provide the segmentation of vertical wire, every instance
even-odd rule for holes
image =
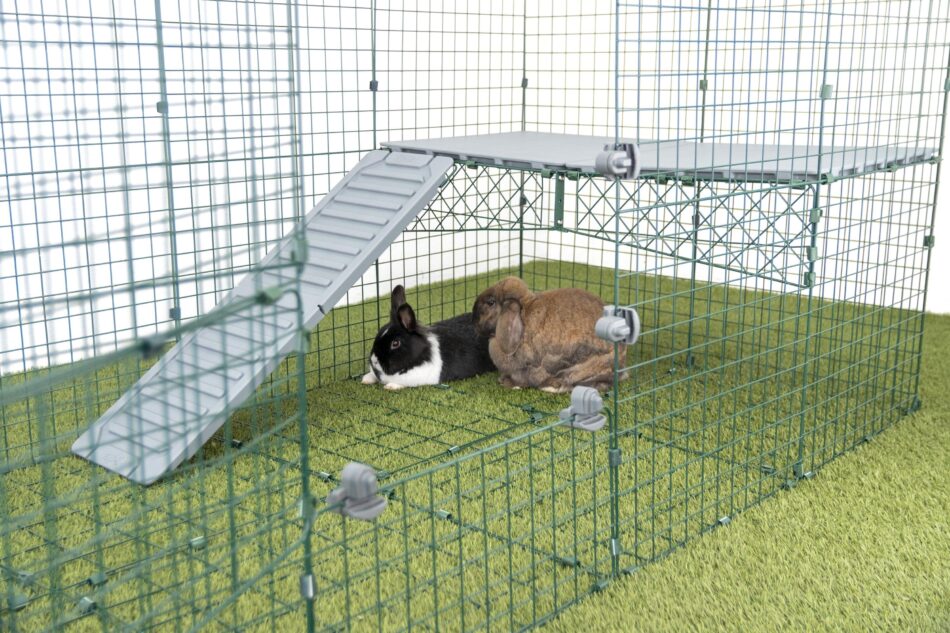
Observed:
[[[948,47],[948,56],[945,69],[941,112],[939,118],[940,123],[937,131],[939,142],[937,156],[942,159],[944,155],[946,122],[948,109],[948,97],[950,93],[947,89],[950,84],[950,47]],[[932,202],[927,206],[931,208],[926,228],[932,236],[936,220],[941,181],[943,160],[938,160],[935,169]],[[920,376],[922,364],[923,352],[924,318],[921,316],[917,339],[918,339],[915,363],[913,392],[918,395],[920,388]],[[923,299],[920,309],[921,314],[926,314],[927,302],[927,290],[930,286],[930,278],[933,253],[933,247],[927,249],[924,266]]]
[[[620,529],[619,498],[619,463],[614,459],[609,459],[611,543],[611,576],[619,576],[621,534]],[[621,35],[620,30],[621,0],[616,0],[614,8],[614,148],[620,148],[621,101],[620,94],[621,77],[620,54]],[[621,239],[620,235],[621,225],[621,180],[617,177],[613,182],[614,197],[613,204],[614,227],[613,234],[614,245],[613,300],[616,315],[621,305],[620,289],[621,259],[620,255]],[[621,368],[620,357],[620,343],[613,343],[613,376],[611,412],[609,419],[609,440],[608,445],[611,455],[619,455],[619,445],[618,430],[620,389],[619,385]]]
[[[165,52],[161,6],[161,0],[154,0],[154,10],[160,103],[157,106],[161,115],[163,146],[163,162],[169,227],[168,236],[170,246],[171,282],[173,297],[172,317],[176,327],[175,338],[176,342],[180,341],[180,334],[177,330],[181,327],[181,302],[179,284],[179,270],[176,219],[175,215],[176,211],[172,167],[172,156],[169,119],[169,104],[166,79]]]
[[[526,132],[526,107],[528,78],[527,77],[527,0],[522,2],[522,62],[521,75],[522,79],[521,90],[521,113],[520,128],[521,132]],[[525,192],[526,172],[522,169],[519,176],[520,182],[518,191],[519,199],[518,232],[518,276],[524,278],[524,216],[526,212],[526,199]]]
[[[692,261],[690,265],[690,288],[689,313],[687,327],[687,345],[686,366],[688,370],[692,368],[695,362],[693,351],[693,334],[695,318],[696,284],[696,277],[698,262],[698,241],[699,227],[701,220],[700,202],[702,186],[697,178],[690,236],[692,252]],[[702,76],[699,135],[698,140],[702,144],[705,140],[705,133],[708,84],[708,67],[710,47],[710,34],[712,18],[712,0],[708,0],[707,4]]]
[[[298,347],[296,362],[297,430],[300,452],[301,505],[303,509],[303,529],[307,535],[303,540],[303,575],[314,579],[312,533],[311,524],[314,511],[310,489],[310,456],[308,406],[306,378],[306,367],[307,351],[304,344],[306,332],[302,305],[302,276],[305,254],[297,253],[293,289],[297,299],[296,313],[297,323],[297,335],[302,344]],[[301,136],[303,128],[301,92],[302,79],[299,75],[301,67],[299,42],[296,36],[300,28],[299,3],[287,0],[288,71],[291,93],[291,106],[292,188],[295,206],[295,240],[297,249],[306,251],[308,246],[307,234],[303,224],[305,215]],[[316,631],[316,619],[314,598],[306,601],[307,631]],[[375,106],[374,102],[374,131],[375,127]]]

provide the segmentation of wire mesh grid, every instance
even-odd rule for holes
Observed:
[[[944,2],[711,3],[479,2],[461,7],[425,3],[257,2],[17,3],[0,11],[3,45],[0,111],[5,166],[0,233],[0,411],[1,623],[12,630],[297,630],[520,629],[540,624],[624,572],[632,572],[812,474],[824,464],[915,410],[933,219],[947,88],[948,18]],[[629,349],[605,408],[609,427],[595,434],[568,429],[556,418],[567,397],[498,388],[495,375],[395,394],[360,384],[369,344],[388,314],[388,292],[401,282],[425,324],[467,312],[479,291],[508,274],[521,275],[534,290],[583,286],[612,304],[637,309],[645,328],[640,342]],[[228,292],[365,153],[385,141],[519,130],[633,137],[645,149],[676,141],[676,168],[616,183],[592,174],[456,162],[435,197],[309,334],[298,301],[301,261],[277,260],[279,284],[220,309]],[[185,406],[200,425],[202,403],[189,403],[187,385],[208,384],[207,375],[253,371],[255,358],[273,357],[275,315],[303,333],[299,347],[189,462],[146,489],[71,455],[69,444],[190,331],[218,327],[223,363],[183,362],[175,379],[159,384],[160,416]],[[325,500],[350,460],[370,465],[389,507],[374,523],[341,517]],[[781,177],[747,150],[763,144],[787,146],[789,159],[811,161],[803,176]],[[870,156],[863,168],[836,177],[828,166],[856,146]],[[888,158],[894,147],[924,158],[905,165]],[[701,165],[694,144],[715,146]]]

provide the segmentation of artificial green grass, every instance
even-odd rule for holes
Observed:
[[[568,431],[554,423],[568,397],[501,389],[492,374],[447,386],[391,392],[359,384],[367,347],[387,306],[384,298],[333,311],[312,338],[306,365],[309,486],[318,503],[309,545],[318,594],[314,609],[318,629],[457,628],[488,621],[493,628],[514,629],[542,620],[600,587],[611,575],[608,435]],[[8,404],[3,410],[4,467],[0,498],[6,504],[0,596],[25,595],[30,601],[15,617],[25,631],[60,621],[73,630],[184,629],[207,620],[212,630],[300,629],[305,616],[297,581],[304,568],[300,511],[301,426],[296,416],[296,359],[289,360],[256,399],[187,466],[153,487],[142,489],[68,454],[71,439],[134,382],[143,364],[100,370],[45,397]],[[912,397],[913,371],[905,367],[919,317],[912,312],[829,302],[804,305],[799,296],[703,285],[696,290],[694,367],[686,366],[688,281],[632,274],[621,283],[621,301],[639,304],[648,333],[627,359],[634,368],[618,402],[619,462],[617,519],[622,531],[620,569],[637,569],[784,487],[802,448],[808,469],[816,467],[903,416]],[[380,473],[391,508],[374,524],[344,521],[320,503],[349,459],[369,464]],[[425,322],[465,312],[479,290],[510,270],[410,290],[409,297]],[[581,285],[609,299],[614,271],[577,264],[530,262],[523,274],[534,288]],[[811,307],[813,357],[804,356],[802,311]],[[100,606],[91,616],[76,610],[81,596],[92,596]],[[84,582],[101,569],[111,578],[99,588]],[[31,583],[18,580],[8,570],[37,574]],[[801,389],[807,385],[810,397],[803,411]]]
[[[950,315],[927,315],[921,386],[923,409],[844,458],[826,466],[817,477],[741,515],[725,529],[719,529],[573,607],[542,629],[546,631],[675,631],[700,630],[735,631],[946,631],[950,630],[950,362]]]

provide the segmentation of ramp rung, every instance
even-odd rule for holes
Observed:
[[[329,250],[354,257],[362,251],[362,246],[365,242],[346,235],[326,234],[322,226],[318,227],[308,227],[308,243],[311,248],[317,248]]]
[[[268,349],[277,343],[273,336],[268,336],[269,332],[259,331],[252,326],[244,324],[235,324],[228,328],[217,325],[212,325],[207,329],[226,336],[219,338],[221,346],[228,346],[229,356],[240,358],[246,353],[259,352]]]
[[[359,191],[346,191],[335,197],[335,202],[340,202],[359,207],[366,207],[383,210],[389,212],[396,212],[401,208],[402,197],[393,197],[388,199],[384,197],[370,194]]]
[[[207,373],[202,375],[201,380],[194,380],[190,383],[184,381],[174,376],[165,375],[164,379],[172,385],[174,389],[189,387],[211,399],[218,399],[223,397],[226,392],[225,388],[226,380],[214,373]],[[211,380],[217,376],[221,378],[221,384],[211,384]]]
[[[200,422],[200,417],[196,417],[189,420],[192,424],[173,426],[164,425],[150,421],[142,417],[132,415],[115,422],[109,432],[117,440],[122,440],[135,444],[148,452],[154,452],[156,447],[167,446],[173,441],[182,438]],[[132,452],[126,451],[132,458],[137,453],[133,448]]]
[[[329,241],[335,239],[333,236],[358,239],[364,241],[370,241],[376,237],[376,232],[361,227],[358,222],[351,219],[345,220],[324,220],[317,226],[312,226],[308,227],[308,232],[314,232],[320,234],[331,234],[323,238]]]
[[[190,380],[194,380],[200,375],[204,373],[211,373],[219,376],[222,380],[230,382],[237,382],[243,379],[245,372],[235,367],[229,367],[228,370],[203,368],[183,358],[178,358],[167,364],[164,369],[167,376],[172,379]]]
[[[277,288],[289,289],[296,280],[297,276],[296,272],[293,274],[286,270],[266,270],[261,272],[257,282],[261,283],[259,288],[254,288],[255,291],[249,295],[253,296],[257,291],[266,289]]]
[[[425,182],[425,177],[415,175],[411,172],[391,171],[386,171],[374,168],[371,168],[366,171],[366,174],[381,179],[395,180],[405,183],[421,183]],[[401,154],[393,154],[397,155]]]
[[[316,275],[306,275],[305,277],[301,277],[301,283],[310,286],[315,286],[320,288],[324,288],[328,287],[332,284],[332,280],[324,276]]]
[[[318,244],[311,242],[311,248],[345,255],[354,256],[358,254],[361,249],[355,246],[346,243],[340,240],[336,240]]]
[[[346,266],[340,263],[329,260],[321,260],[316,259],[308,261],[302,272],[302,278],[311,274],[322,275],[332,274],[345,270]]]
[[[131,460],[143,454],[154,452],[155,446],[164,443],[171,437],[182,437],[182,434],[165,429],[153,427],[148,430],[139,430],[128,428],[129,418],[125,418],[121,421],[114,423],[109,430],[111,437],[112,443],[117,444],[121,442],[127,446],[123,451]],[[131,443],[136,447],[128,447]]]
[[[160,402],[153,400],[147,400],[140,397],[130,411],[131,416],[139,416],[141,424],[129,427],[133,431],[139,429],[142,425],[153,426],[163,429],[169,428],[161,422],[167,420],[177,412],[185,413],[186,417],[199,417],[207,415],[209,411],[208,406],[203,406],[196,410],[186,409],[179,405],[168,402]]]
[[[224,388],[215,389],[207,384],[205,379],[186,382],[165,374],[162,378],[162,382],[151,383],[142,388],[139,392],[143,396],[153,399],[166,397],[174,399],[177,404],[184,404],[179,396],[184,393],[193,392],[207,397],[199,398],[204,401],[217,399],[224,395]]]
[[[407,168],[418,177],[424,177],[418,173],[418,169],[427,165],[432,161],[432,155],[423,154],[401,153],[394,153],[385,162],[386,167],[395,168],[397,173],[400,168]]]
[[[169,441],[185,436],[189,430],[198,425],[203,416],[196,415],[186,420],[184,424],[180,422],[174,425],[161,422],[162,418],[148,411],[148,417],[133,413],[116,420],[109,428],[108,432],[113,438],[113,443],[117,440],[126,440],[146,449],[150,452],[159,445],[167,445]],[[125,452],[134,455],[134,453],[127,450]]]
[[[324,216],[333,217],[346,221],[367,222],[376,226],[385,226],[391,218],[392,212],[385,212],[374,209],[370,209],[347,203],[334,202],[332,206],[328,207],[324,212]]]
[[[207,358],[213,358],[214,363],[200,367],[204,371],[223,371],[225,367],[244,366],[253,366],[261,361],[262,355],[259,349],[252,355],[237,355],[229,353],[224,353],[221,348],[208,342],[197,340],[193,343]],[[209,329],[215,326],[209,326]]]
[[[369,192],[376,195],[381,190],[387,190],[392,193],[408,198],[417,192],[417,187],[410,183],[403,181],[389,178],[387,179],[365,175],[361,175],[353,181],[350,187],[356,190]]]
[[[165,398],[168,403],[186,412],[202,411],[207,411],[210,405],[214,404],[214,399],[204,396],[191,387],[187,386],[168,389],[165,394]]]
[[[330,250],[323,246],[310,248],[308,254],[308,265],[316,263],[322,267],[332,268],[334,270],[341,271],[345,269],[347,265],[346,259],[340,256],[340,254]]]

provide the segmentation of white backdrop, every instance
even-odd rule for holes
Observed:
[[[80,20],[73,36],[102,43],[98,47],[34,45],[51,39],[61,44],[71,39],[40,19],[19,26],[9,20],[0,24],[0,113],[4,136],[4,180],[0,184],[6,214],[0,214],[0,374],[82,357],[88,350],[107,351],[110,346],[170,326],[168,284],[148,288],[149,281],[167,274],[168,247],[161,236],[167,221],[164,177],[153,158],[162,153],[152,48],[126,45],[149,36],[137,20],[115,28],[107,18],[97,22],[95,31]],[[591,86],[608,86],[613,2],[589,0],[575,9],[583,15],[560,15],[559,22],[545,18],[530,23],[537,36],[526,43],[530,53],[525,63],[516,45],[522,28],[517,9],[510,14],[497,15],[503,3],[486,7],[483,17],[462,20],[467,39],[443,41],[428,32],[452,27],[455,15],[431,15],[447,22],[409,27],[414,11],[382,11],[378,48],[395,52],[380,58],[379,141],[512,130],[520,117],[522,63],[532,79],[527,93],[528,130],[601,134],[608,132],[612,101],[607,90],[592,91]],[[177,50],[181,68],[221,68],[222,79],[196,84],[193,75],[179,71],[180,84],[172,84],[172,157],[181,163],[171,176],[178,188],[176,230],[190,258],[183,273],[208,268],[207,257],[226,251],[226,269],[238,269],[260,255],[245,248],[227,248],[227,243],[246,245],[251,241],[260,251],[290,227],[296,200],[287,193],[294,184],[278,161],[250,160],[256,152],[281,148],[277,153],[286,160],[291,129],[279,95],[286,94],[285,73],[276,70],[256,74],[254,86],[261,92],[253,100],[258,126],[268,138],[258,146],[225,142],[234,135],[241,118],[241,59],[207,59],[216,47],[251,36],[235,28],[170,31],[186,41]],[[363,38],[355,46],[364,54],[368,48],[367,8],[311,17],[321,26],[308,31],[303,91],[308,100],[303,107],[328,116],[306,116],[310,141],[303,152],[316,158],[303,166],[307,208],[372,145],[368,84],[370,65],[365,55],[343,59],[339,37]],[[928,302],[929,311],[950,313],[950,170],[943,175],[948,182],[940,189]],[[216,277],[185,289],[183,317],[190,318],[213,306],[215,292],[223,292],[232,280]],[[145,285],[130,293],[106,293],[94,300],[75,302],[73,318],[61,319],[59,312],[71,310],[65,297],[92,289],[127,289],[132,280]],[[254,33],[255,55],[282,42],[270,42],[279,32],[263,26]],[[687,23],[656,23],[647,30],[672,39]],[[641,50],[629,49],[630,67],[662,65],[639,57]],[[254,67],[283,69],[281,59],[255,57]],[[151,2],[117,3],[117,12],[147,9]],[[806,61],[778,76],[795,84]],[[262,166],[281,177],[264,179],[246,170]],[[67,3],[41,5],[45,13],[66,13]],[[879,107],[868,116],[882,118],[890,101],[871,101]],[[231,137],[217,133],[218,119],[229,119]],[[777,129],[775,121],[756,119],[754,129]],[[527,14],[551,14],[536,0]],[[117,81],[131,82],[135,90],[121,95]],[[550,34],[570,34],[570,54],[565,54],[565,42]],[[686,56],[676,60],[676,74],[688,70]],[[893,70],[877,79],[881,85],[895,79]],[[126,207],[138,210],[125,228]],[[83,116],[70,128],[52,127]],[[193,47],[191,38],[216,37]],[[745,119],[719,121],[727,129]],[[83,153],[68,151],[78,138]],[[857,116],[853,129],[870,127]],[[76,219],[89,213],[96,216],[82,224]],[[554,244],[544,255],[559,258]],[[445,266],[422,264],[445,274]],[[87,249],[85,239],[103,238]],[[98,174],[99,162],[113,166]],[[668,94],[662,85],[649,94]],[[335,100],[310,102],[314,95]],[[901,68],[919,63],[908,57]],[[257,235],[236,235],[236,231],[255,231]],[[751,42],[754,31],[740,31]],[[132,234],[139,241],[114,238]],[[845,103],[843,116],[853,116]]]

